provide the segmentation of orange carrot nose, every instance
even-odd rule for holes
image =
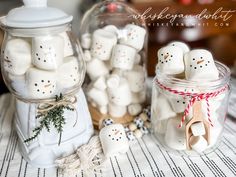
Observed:
[[[197,61],[197,64],[199,64],[205,61],[203,60],[199,60],[201,61]]]
[[[52,85],[50,84],[43,86],[46,88]]]
[[[115,133],[116,136],[120,131],[118,129]]]
[[[165,59],[167,59],[169,55],[165,55],[164,58]]]

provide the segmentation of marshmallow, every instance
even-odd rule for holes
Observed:
[[[11,81],[11,85],[13,90],[17,92],[17,94],[22,96],[27,97],[27,87],[26,82],[25,75],[19,75],[21,76],[15,75],[13,75],[9,74],[9,77]]]
[[[185,54],[184,58],[185,64],[185,71],[186,79],[192,81],[215,80],[219,78],[219,71],[218,71],[214,62],[212,54],[208,51],[203,49],[195,49],[197,50],[193,50]]]
[[[192,134],[195,136],[199,136],[207,134],[206,133],[205,128],[203,122],[195,122],[197,123],[193,123],[190,128],[191,128]]]
[[[108,84],[106,85],[110,88],[114,88],[118,87],[120,82],[121,78],[120,76],[116,74],[113,74],[109,76],[106,83]]]
[[[106,106],[108,103],[108,98],[107,93],[106,91],[102,91],[97,89],[93,87],[89,88],[87,92],[87,96],[93,100],[98,106]]]
[[[182,42],[178,41],[173,41],[169,43],[168,46],[175,46],[181,48],[184,54],[190,51],[190,49],[188,45]]]
[[[28,93],[31,98],[36,99],[40,99],[49,98],[55,95],[56,89],[56,72],[50,71],[45,71],[34,68],[30,68],[27,72],[26,75],[26,80],[28,88]]]
[[[108,111],[111,116],[114,117],[123,117],[127,112],[127,106],[121,106],[111,103],[109,103],[108,107]]]
[[[86,33],[82,35],[81,40],[81,45],[83,49],[90,49],[92,41],[91,36],[91,34],[90,33]]]
[[[64,63],[58,68],[57,73],[57,84],[60,89],[73,87],[74,86],[79,83],[80,79],[79,66],[78,60],[77,58],[72,56],[73,57],[69,57],[65,58]]]
[[[121,153],[126,153],[129,149],[129,143],[125,133],[124,128],[121,124],[112,124],[114,125],[107,126],[101,129],[100,133],[99,135],[100,139],[104,154],[106,157],[110,157],[115,155],[119,155]]]
[[[112,119],[108,118],[109,119],[106,119],[102,121],[102,125],[105,127],[106,126],[112,125],[114,122]]]
[[[144,123],[144,122],[140,117],[136,117],[133,121],[136,125],[139,129],[140,128],[143,127]]]
[[[161,72],[165,74],[171,75],[179,74],[183,72],[184,72],[184,68],[183,53],[182,49],[178,47],[172,46],[166,46],[160,49],[159,49],[157,54],[158,56],[158,60],[157,69]]]
[[[52,37],[36,37],[32,39],[32,50],[33,52],[32,57],[32,61],[35,66],[40,69],[47,70],[55,70],[63,63],[64,51],[64,39],[60,36],[54,36]]]
[[[132,102],[131,103],[135,104],[139,103],[140,104],[144,103],[146,100],[146,91],[145,90],[137,93],[131,92],[132,94]]]
[[[108,60],[110,59],[113,47],[117,42],[117,38],[115,34],[111,32],[105,30],[99,29],[93,33],[92,40],[91,52],[92,56],[97,58],[101,60]]]
[[[134,123],[130,123],[129,126],[128,126],[130,131],[133,131],[137,129],[137,125]]]
[[[127,24],[129,25],[126,25],[124,29],[127,33],[127,35],[124,39],[124,37],[119,40],[120,44],[124,44],[130,46],[134,48],[138,51],[139,51],[143,48],[145,40],[146,30],[145,28],[132,24]]]
[[[152,107],[152,120],[163,120],[168,119],[172,117],[175,117],[176,115],[176,114],[172,109],[168,100],[163,94],[160,94],[156,97],[153,96]]]
[[[64,40],[64,57],[66,57],[70,56],[74,54],[73,49],[73,47],[69,37],[67,33],[68,32],[64,32],[60,34],[61,38],[62,36]]]
[[[143,135],[142,131],[138,129],[137,128],[134,132],[135,137],[137,138],[141,138]]]
[[[85,50],[84,53],[84,59],[86,62],[91,61],[92,57],[91,58],[91,54],[89,50]]]
[[[190,143],[191,148],[195,151],[199,153],[204,151],[208,146],[208,142],[206,140],[203,136],[191,136],[190,139],[189,143]]]
[[[91,60],[92,61],[87,62],[87,73],[89,76],[91,80],[95,80],[101,76],[104,76],[108,74],[109,72],[108,68],[106,66],[103,61],[99,60],[95,58]]]
[[[136,55],[135,59],[134,64],[138,65],[141,61],[141,55],[140,54],[136,54]]]
[[[31,48],[30,44],[26,41],[22,39],[12,39],[8,41],[7,40],[6,46],[4,52],[4,57],[3,66],[5,70],[11,74],[16,75],[21,75],[25,74],[27,70],[31,65]]]
[[[131,70],[133,67],[136,55],[136,50],[131,47],[124,45],[119,44],[115,46],[112,53],[111,62],[112,67],[117,68],[119,68],[125,70]]]
[[[126,135],[129,141],[134,141],[136,138],[133,132],[129,131],[125,133],[127,134]]]
[[[145,72],[143,68],[144,67],[142,67],[138,65],[134,67],[133,70],[127,71],[127,73],[125,74],[130,87],[130,90],[133,92],[139,92],[144,90],[145,88]]]
[[[117,87],[108,87],[107,92],[108,90],[108,94],[109,100],[110,102],[120,106],[127,106],[131,103],[132,99],[131,91],[130,91],[128,83],[126,79],[122,78],[121,77],[119,84],[119,86]]]
[[[98,89],[101,90],[105,90],[107,88],[106,81],[104,76],[99,77],[97,80],[94,81],[93,86]]]
[[[168,120],[166,130],[167,130],[164,138],[165,140],[166,145],[171,148],[177,150],[185,150],[186,148],[186,141],[185,130],[185,126],[182,126],[180,129],[178,126],[181,121],[181,117],[176,117]]]
[[[139,114],[142,110],[142,106],[139,104],[132,104],[128,106],[128,112],[131,116],[135,116]]]
[[[102,28],[105,29],[103,30],[114,33],[116,35],[117,35],[119,30],[118,29],[116,26],[112,25],[108,25]]]

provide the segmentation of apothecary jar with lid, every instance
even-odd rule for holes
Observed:
[[[8,88],[16,98],[15,126],[20,140],[19,143],[21,151],[25,159],[33,165],[37,167],[50,167],[54,165],[55,159],[65,154],[73,152],[74,148],[78,147],[87,142],[93,133],[93,129],[90,115],[87,109],[87,104],[81,86],[84,80],[85,72],[85,64],[79,42],[73,35],[71,31],[71,22],[73,17],[58,9],[47,6],[47,0],[23,0],[24,6],[13,9],[5,16],[1,18],[1,27],[5,32],[4,39],[1,50],[1,69],[4,80]]]

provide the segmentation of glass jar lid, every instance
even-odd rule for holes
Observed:
[[[4,26],[16,28],[37,28],[55,26],[64,24],[68,23],[72,21],[73,17],[60,10],[56,8],[48,7],[47,4],[47,0],[23,0],[24,4],[24,6],[17,8],[13,9],[5,16],[0,19],[1,22]]]

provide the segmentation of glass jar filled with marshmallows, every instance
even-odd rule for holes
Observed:
[[[120,1],[104,1],[95,5],[85,14],[81,24],[80,37],[82,47],[87,66],[87,74],[85,87],[87,97],[89,104],[89,108],[92,115],[94,125],[98,127],[104,118],[111,118],[115,122],[124,124],[132,121],[134,116],[138,115],[141,111],[146,100],[146,89],[145,85],[146,77],[147,35],[146,25],[143,19],[138,17],[138,13],[132,8],[125,3]]]
[[[168,150],[185,154],[200,154],[210,152],[218,143],[221,137],[224,125],[227,109],[229,93],[229,87],[230,71],[228,67],[221,63],[214,60],[212,54],[208,50],[202,49],[195,49],[191,50],[184,42],[174,41],[158,50],[158,63],[156,69],[156,76],[153,81],[152,102],[151,111],[152,129],[155,135],[164,146]]]

